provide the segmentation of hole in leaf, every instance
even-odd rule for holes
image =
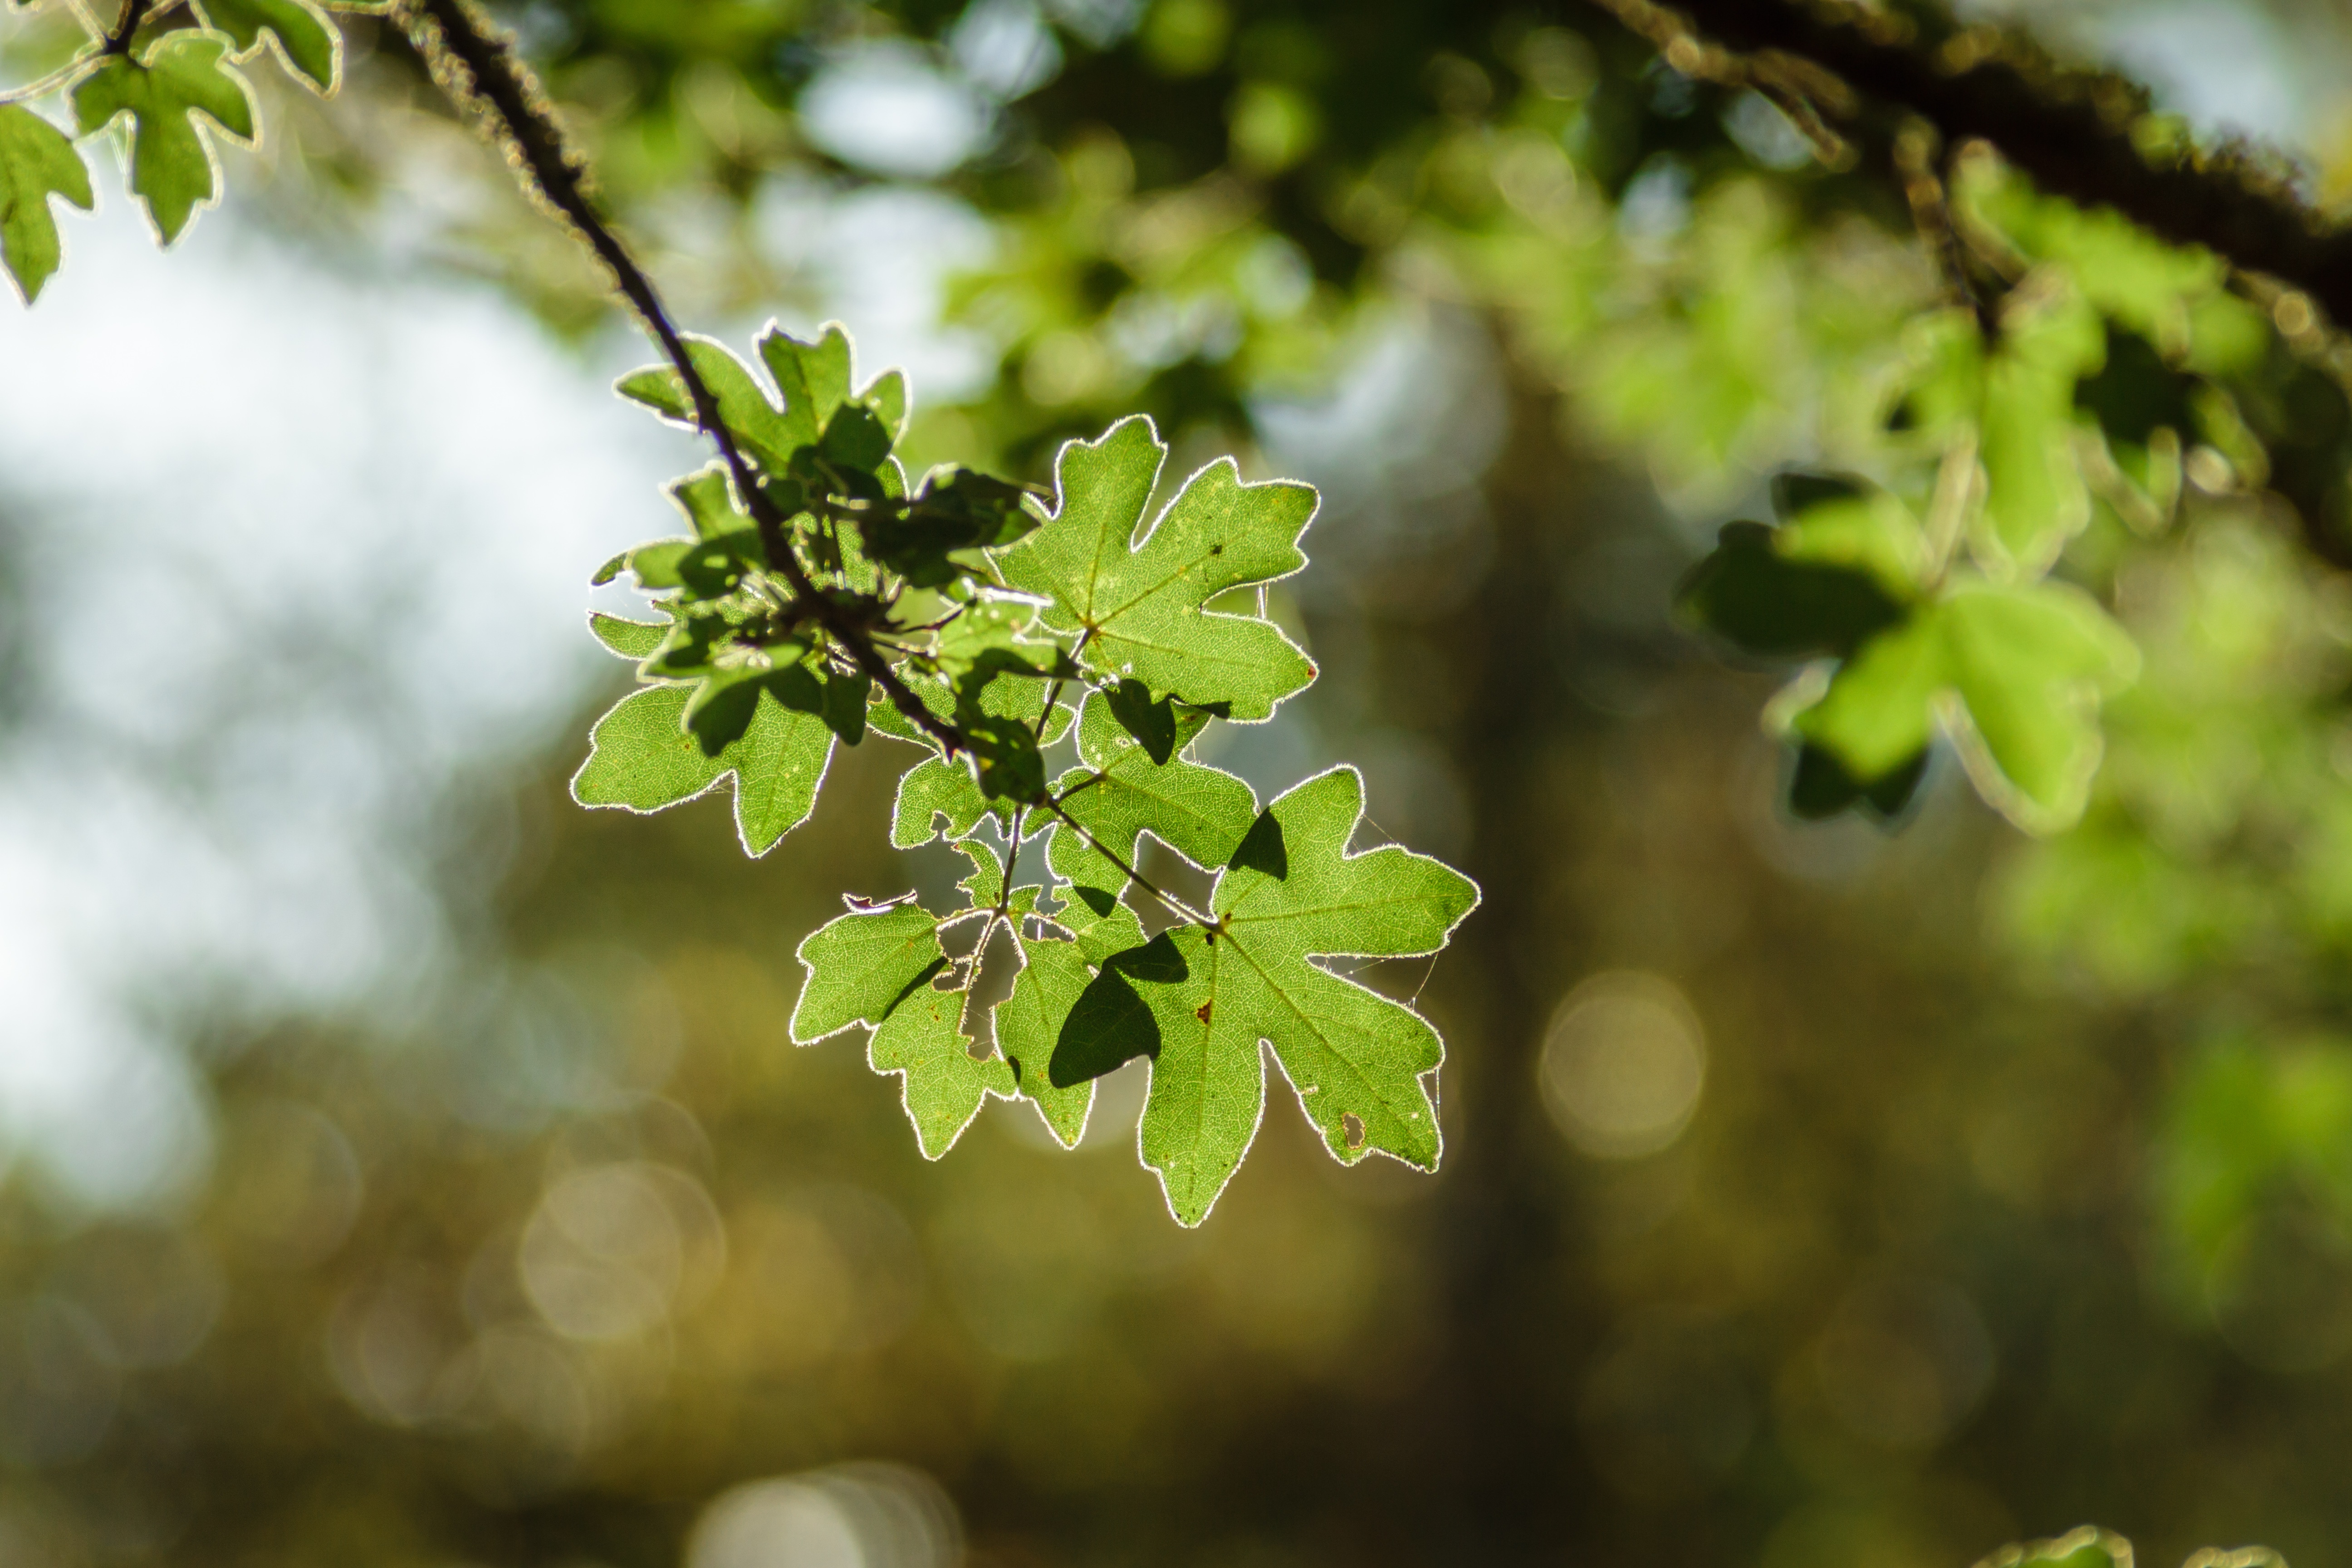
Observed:
[[[1366,1138],[1366,1130],[1362,1120],[1353,1112],[1344,1112],[1341,1119],[1343,1137],[1347,1147],[1352,1151],[1362,1147]]]

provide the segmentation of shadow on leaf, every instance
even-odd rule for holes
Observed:
[[[1068,1088],[1100,1077],[1139,1056],[1157,1057],[1162,1042],[1160,1028],[1150,1006],[1132,984],[1177,984],[1189,977],[1189,966],[1166,932],[1141,946],[1112,956],[1076,1000],[1059,1032],[1046,1074],[1054,1088]]]
[[[1270,809],[1261,813],[1230,858],[1229,864],[1233,868],[1257,870],[1278,880],[1286,879],[1289,870],[1286,845],[1282,826]]]

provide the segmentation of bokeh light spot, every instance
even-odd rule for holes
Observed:
[[[1696,1110],[1705,1084],[1706,1056],[1703,1027],[1680,990],[1654,975],[1612,971],[1588,978],[1565,998],[1553,1016],[1539,1060],[1538,1078],[1546,1105],[1559,1129],[1580,1151],[1601,1159],[1628,1159],[1655,1153],[1677,1141]]]

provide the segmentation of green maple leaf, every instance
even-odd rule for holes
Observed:
[[[1932,737],[1937,713],[1944,713],[1979,793],[2019,825],[2035,832],[2055,831],[2079,818],[2102,748],[2097,703],[2126,688],[2137,675],[2138,652],[2123,628],[2081,590],[2051,582],[2007,586],[1964,580],[1900,626],[1872,637],[1837,672],[1821,699],[1794,716],[1793,728],[1807,742],[1829,751],[1858,784],[1880,780],[1912,767]]]
[[[218,129],[249,144],[257,136],[250,89],[242,76],[224,63],[230,41],[220,34],[185,31],[165,34],[148,49],[142,61],[121,56],[108,57],[73,89],[72,100],[80,132],[87,136],[128,113],[131,118],[131,187],[144,205],[163,244],[176,239],[197,209],[213,205],[219,195],[219,173],[215,151],[195,117],[201,113]]]
[[[1074,1045],[1058,1082],[1051,1069],[1066,1021],[1104,961],[1145,943],[1139,921],[1120,898],[1126,874],[1067,825],[1053,827],[1047,863],[1064,883],[1053,921],[1067,937],[1043,936],[1016,921],[1023,967],[1007,999],[995,1009],[996,1037],[1024,1097],[1033,1100],[1057,1139],[1073,1146],[1083,1132],[1097,1073],[1116,1062],[1078,1064],[1086,1050]],[[1118,717],[1115,699],[1098,691],[1088,697],[1076,724],[1082,765],[1063,775],[1055,788],[1070,817],[1097,842],[1133,865],[1139,837],[1146,831],[1202,867],[1223,865],[1242,843],[1257,818],[1257,800],[1244,781],[1181,755],[1208,721],[1193,709],[1171,711],[1166,762],[1154,761],[1155,742],[1136,738]]]
[[[793,1039],[811,1045],[860,1023],[870,1027],[868,1063],[877,1072],[901,1076],[903,1102],[925,1157],[936,1160],[948,1151],[990,1094],[1010,1099],[1016,1090],[1010,1068],[1001,1057],[975,1058],[961,1026],[966,993],[937,990],[930,983],[948,964],[938,940],[938,920],[910,901],[878,910],[854,910],[809,935],[797,952],[808,974],[790,1025]]]
[[[655,654],[667,638],[672,629],[669,622],[638,622],[600,612],[591,612],[589,621],[592,632],[608,650],[634,663],[641,662]]]
[[[970,1053],[973,1042],[960,1027],[966,994],[919,985],[873,1032],[868,1047],[869,1065],[877,1073],[896,1074],[902,1078],[902,1102],[926,1159],[941,1158],[972,1120],[987,1097],[1012,1098],[1016,1090],[1009,1066],[1000,1055],[978,1059]]]
[[[1268,805],[1217,883],[1209,906],[1217,928],[1181,926],[1108,962],[1065,1022],[1048,1076],[1058,1081],[1076,1076],[1064,1067],[1099,1071],[1119,1056],[1150,1055],[1152,1079],[1139,1132],[1143,1161],[1159,1172],[1171,1212],[1187,1226],[1201,1224],[1254,1140],[1265,1100],[1261,1042],[1267,1043],[1334,1156],[1349,1163],[1376,1150],[1423,1169],[1434,1169],[1441,1151],[1435,1108],[1424,1081],[1444,1057],[1437,1032],[1411,1008],[1315,965],[1317,956],[1402,957],[1434,952],[1478,900],[1475,886],[1441,863],[1392,846],[1349,857],[1344,849],[1362,814],[1361,778],[1343,766],[1300,784]]]
[[[1980,792],[2021,826],[2036,832],[2053,832],[2079,820],[2103,748],[2097,705],[2133,684],[2140,667],[2139,652],[2127,633],[2085,594],[2063,584],[2041,583],[2018,589],[1975,588],[1954,592],[1942,607],[1943,637],[1950,651],[1953,688],[1967,721],[1957,729],[1960,753]]]
[[[803,445],[814,445],[832,427],[844,405],[861,404],[874,415],[887,438],[885,450],[902,435],[909,406],[903,374],[889,370],[853,395],[855,346],[845,329],[838,321],[824,324],[814,340],[797,340],[772,322],[758,340],[757,347],[784,401],[790,426]]]
[[[646,814],[699,796],[730,775],[735,779],[734,814],[740,840],[750,855],[761,855],[810,815],[832,753],[835,733],[818,715],[787,707],[763,689],[742,733],[711,756],[685,727],[691,689],[665,684],[644,689],[624,699],[598,721],[592,734],[592,752],[571,781],[573,798],[583,805],[618,807]]]
[[[994,1016],[998,1047],[1009,1062],[1021,1095],[1035,1103],[1047,1126],[1066,1146],[1075,1146],[1083,1131],[1094,1095],[1095,1079],[1135,1053],[1124,1035],[1103,1039],[1072,1037],[1067,1056],[1061,1056],[1068,1019],[1107,961],[1146,945],[1144,931],[1135,911],[1120,899],[1126,878],[1072,832],[1053,830],[1047,864],[1064,881],[1049,925],[1069,933],[1065,938],[1038,931],[1035,921],[1020,923],[1015,932],[1024,966]],[[1063,1065],[1058,1079],[1054,1069],[1057,1058]]]
[[[1096,1089],[1093,1079],[1056,1086],[1050,1077],[1051,1058],[1062,1026],[1096,974],[1079,943],[1016,931],[1023,966],[1007,997],[996,1006],[993,1016],[997,1043],[1021,1095],[1034,1103],[1050,1131],[1066,1147],[1075,1147],[1083,1134]],[[1133,938],[1139,944],[1142,935],[1139,925]]]
[[[799,1044],[814,1044],[856,1024],[877,1025],[902,998],[944,966],[945,959],[937,939],[937,921],[929,911],[908,900],[878,909],[856,910],[826,924],[803,941],[797,953],[809,973],[791,1022],[792,1037]]]
[[[1774,659],[1849,652],[1861,640],[1903,618],[1903,605],[1870,573],[1842,563],[1793,558],[1780,541],[1786,531],[1750,521],[1734,521],[1721,529],[1717,547],[1691,569],[1676,591],[1676,609],[1685,620],[1753,657]]]
[[[940,823],[944,820],[944,836],[952,841],[969,834],[984,816],[1006,803],[991,801],[982,795],[971,771],[961,760],[933,756],[913,766],[901,776],[894,806],[891,843],[898,848],[913,848],[941,836]]]
[[[1178,710],[1173,715],[1167,762],[1154,761],[1154,741],[1137,739],[1120,721],[1113,699],[1097,691],[1087,698],[1077,725],[1081,766],[1065,773],[1054,785],[1064,815],[1132,866],[1140,835],[1147,831],[1201,868],[1222,867],[1240,846],[1257,817],[1258,803],[1248,784],[1233,774],[1191,761],[1182,754],[1209,720],[1196,710]],[[1063,848],[1064,875],[1087,885],[1118,887],[1120,874],[1107,863],[1099,869],[1082,868],[1084,857],[1102,858],[1075,835],[1067,835],[1079,848]]]
[[[1264,617],[1207,611],[1204,602],[1234,587],[1273,582],[1299,571],[1307,559],[1297,544],[1318,504],[1313,488],[1286,480],[1244,485],[1232,460],[1223,458],[1193,475],[1138,544],[1136,539],[1167,453],[1147,416],[1122,420],[1096,441],[1066,444],[1057,461],[1058,507],[1052,518],[997,558],[1006,584],[1050,601],[1042,616],[1051,629],[1081,637],[1073,657],[1102,682],[1130,676],[1155,693],[1247,721],[1261,720],[1314,679],[1315,666],[1278,627]]]
[[[324,12],[310,0],[195,0],[195,9],[205,25],[227,35],[234,41],[236,58],[247,58],[262,47],[265,36],[274,46],[282,64],[324,95],[333,92],[339,79],[341,50],[340,34]]]
[[[903,494],[904,479],[887,460],[906,421],[907,399],[903,375],[888,372],[857,393],[851,393],[853,346],[840,323],[828,323],[813,343],[795,340],[772,321],[757,342],[760,357],[776,382],[772,390],[723,343],[694,334],[685,337],[688,359],[714,396],[721,420],[764,472],[780,478],[793,472],[803,453],[817,454],[841,468],[874,473],[882,489]],[[674,368],[657,365],[635,371],[618,381],[615,391],[691,429],[698,426],[691,398]]]
[[[86,165],[65,133],[40,116],[16,104],[0,104],[0,253],[25,302],[31,304],[62,260],[62,243],[49,203],[54,195],[86,211],[92,208],[94,198]]]
[[[2003,310],[1999,340],[1988,347],[1973,314],[1955,310],[1926,318],[1912,334],[1922,376],[1908,394],[1909,406],[1924,431],[1947,441],[1972,437],[1984,488],[1970,537],[1978,558],[1997,573],[2030,577],[2046,569],[2090,517],[2089,496],[2074,450],[2075,384],[2103,364],[2105,334],[2096,313],[2057,275],[2043,271],[2012,292]]]
[[[1902,640],[1885,636],[1909,622],[1929,573],[1925,532],[1900,500],[1875,486],[1845,476],[1790,472],[1776,477],[1771,489],[1779,527],[1736,521],[1722,529],[1717,548],[1685,574],[1675,607],[1685,619],[1750,657],[1773,660],[1822,654],[1847,661],[1840,679],[1866,686],[1869,667],[1854,658],[1867,645],[1877,660]],[[1859,777],[1842,753],[1807,740],[1799,746],[1787,797],[1800,817],[1820,820],[1855,806],[1889,820],[1907,806],[1927,766],[1925,705],[1872,700],[1866,711],[1885,721],[1885,733],[1855,738],[1850,750],[1867,751],[1875,772]],[[1920,720],[1909,735],[1901,732],[1906,716]]]

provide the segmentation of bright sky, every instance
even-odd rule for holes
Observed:
[[[36,1156],[79,1197],[113,1204],[179,1186],[203,1168],[204,1121],[175,1040],[203,999],[236,1016],[364,1002],[396,1008],[431,972],[442,933],[415,853],[434,794],[458,769],[537,752],[602,671],[581,622],[585,578],[612,550],[668,528],[655,485],[688,447],[608,395],[609,369],[572,362],[495,295],[441,282],[369,281],[326,269],[215,214],[172,255],[158,254],[118,186],[97,221],[68,221],[69,259],[36,310],[0,309],[0,563],[22,577],[0,608],[32,668],[7,705],[28,717],[0,741],[0,1145]]]

